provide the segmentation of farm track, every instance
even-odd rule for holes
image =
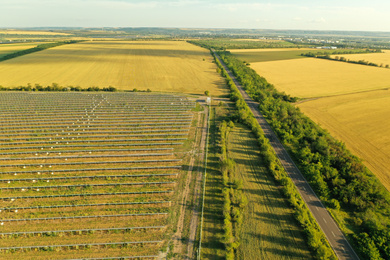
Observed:
[[[349,259],[359,260],[359,258],[330,214],[310,186],[294,162],[289,155],[287,151],[281,143],[274,132],[261,113],[259,109],[259,104],[253,101],[245,91],[231,72],[217,54],[213,51],[216,56],[234,82],[238,89],[260,125],[284,168],[291,178],[300,194],[328,240],[336,255],[340,260]]]
[[[181,197],[179,219],[176,232],[173,238],[173,242],[174,248],[173,253],[179,254],[184,259],[194,259],[194,254],[193,250],[197,232],[199,212],[198,208],[199,204],[199,199],[200,185],[202,178],[201,161],[202,163],[204,155],[205,139],[206,141],[205,132],[207,129],[207,114],[202,118],[203,113],[199,113],[197,119],[198,123],[196,133],[196,139],[192,151],[193,155],[190,160],[182,198]],[[163,259],[164,255],[160,255],[158,259]],[[191,188],[191,183],[195,183],[194,188]],[[191,208],[190,205],[194,205]]]
[[[0,115],[1,130],[0,141],[0,188],[2,205],[0,209],[0,258],[18,259],[31,258],[34,251],[34,259],[113,257],[127,257],[134,256],[154,259],[161,247],[166,243],[172,199],[177,189],[178,176],[182,173],[182,154],[188,154],[181,147],[187,140],[193,116],[189,111],[194,104],[185,98],[169,95],[141,95],[129,93],[52,93],[36,94],[11,92],[0,96],[0,109],[5,112]],[[141,229],[148,226],[158,226],[159,228]]]

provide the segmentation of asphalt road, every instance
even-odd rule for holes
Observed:
[[[299,192],[309,209],[327,238],[337,257],[341,260],[358,260],[359,258],[347,240],[334,220],[301,173],[269,125],[260,112],[258,103],[253,101],[238,82],[234,76],[219,57],[216,53],[216,56],[224,67],[225,69],[233,80],[244,99],[252,111],[264,132],[265,136],[269,139],[270,143],[284,168],[289,175]]]

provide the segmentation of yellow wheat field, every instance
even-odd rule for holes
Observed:
[[[383,53],[377,53],[357,54],[347,54],[331,55],[332,58],[337,57],[335,56],[342,57],[355,61],[363,60],[375,63],[379,65],[383,65],[384,68],[386,65],[390,65],[390,50],[384,50]]]
[[[343,141],[352,153],[363,159],[366,166],[376,175],[390,192],[390,122],[389,118],[390,112],[390,90],[379,90],[370,92],[353,94],[334,97],[322,98],[301,103],[299,106],[303,112],[316,122],[326,129],[336,138]]]
[[[379,68],[334,61],[310,58],[298,59],[252,63],[251,66],[258,74],[266,78],[268,81],[276,86],[278,90],[283,91],[291,95],[306,98],[337,95],[377,89],[381,89],[390,87],[390,69]]]
[[[38,45],[36,44],[38,43],[19,43],[15,44],[0,44],[0,57],[6,54],[11,53],[22,50],[32,48]]]
[[[9,60],[0,63],[0,85],[13,87],[14,86],[32,84],[50,85],[54,82],[64,86],[79,86],[84,87],[97,86],[102,87],[113,86],[123,90],[129,90],[133,89],[144,90],[191,93],[200,94],[207,90],[213,95],[227,94],[227,90],[222,79],[216,72],[216,67],[208,51],[201,48],[182,41],[92,41],[61,46]]]

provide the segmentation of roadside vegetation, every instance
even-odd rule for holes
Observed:
[[[294,209],[294,214],[296,219],[302,227],[306,235],[306,241],[313,254],[316,259],[336,259],[334,253],[320,228],[301,197],[279,161],[268,140],[264,135],[263,131],[239,92],[232,79],[231,79],[217,59],[215,60],[221,70],[222,75],[226,78],[227,83],[231,90],[231,100],[235,102],[237,110],[237,117],[240,122],[248,126],[252,131],[256,137],[259,145],[261,153],[264,158],[265,164],[277,182],[283,186],[283,192],[286,197]]]
[[[337,215],[336,219],[342,218],[349,227],[348,237],[352,240],[355,248],[363,259],[389,259],[390,223],[389,215],[390,207],[389,193],[368,169],[362,164],[361,160],[351,154],[342,143],[336,140],[305,116],[281,94],[269,83],[228,52],[218,52],[221,57],[254,100],[260,103],[260,109],[285,146],[293,156],[302,172],[324,203],[335,211],[331,211]],[[250,121],[249,116],[244,114],[249,112],[236,93],[232,95],[238,106],[242,106],[243,116],[239,116]],[[347,215],[343,217],[338,213],[340,209]],[[270,169],[275,168],[271,159]],[[277,173],[283,172],[280,168]],[[286,177],[287,181],[291,181]]]

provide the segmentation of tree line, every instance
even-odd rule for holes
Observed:
[[[337,259],[324,234],[320,229],[317,223],[307,207],[292,181],[282,166],[259,124],[253,115],[250,109],[239,92],[233,81],[216,58],[215,60],[231,91],[230,98],[235,104],[238,112],[234,116],[238,121],[248,126],[256,136],[260,149],[261,156],[263,157],[268,170],[279,184],[283,186],[283,192],[285,196],[294,209],[294,216],[302,227],[306,236],[306,241],[316,259]],[[283,100],[283,94],[276,95]],[[237,61],[241,64],[243,62]]]
[[[220,141],[221,153],[220,164],[223,182],[223,192],[224,202],[223,211],[224,223],[223,227],[224,231],[222,242],[225,246],[226,252],[225,258],[228,260],[234,260],[235,258],[236,252],[240,244],[240,236],[243,219],[243,213],[247,204],[247,199],[242,190],[243,186],[243,181],[235,178],[236,170],[236,162],[228,156],[228,137],[230,132],[234,127],[234,123],[231,121],[227,122],[223,121],[219,127],[220,135]]]
[[[30,83],[26,86],[10,87],[4,87],[0,85],[0,91],[39,91],[58,92],[73,91],[77,92],[86,91],[94,91],[96,92],[101,91],[112,92],[116,92],[117,90],[116,88],[111,86],[102,88],[95,86],[86,88],[82,88],[79,86],[73,87],[75,86],[67,86],[65,87],[60,85],[56,83],[52,83],[52,85],[44,86],[43,86],[39,84],[35,84],[33,87]]]
[[[330,53],[328,52],[318,52],[316,53],[310,52],[306,53],[301,53],[301,56],[311,57],[315,58],[324,59],[343,62],[370,66],[379,67],[389,68],[389,64],[384,65],[383,63],[379,64],[376,63],[363,60],[358,60],[358,61],[347,59],[344,57],[335,56],[334,58],[329,55]],[[349,54],[356,53],[354,54],[361,53],[379,53],[383,52],[379,49],[373,50],[368,50],[368,49],[364,51],[344,51],[346,52],[339,51],[333,52],[330,54]]]
[[[219,55],[234,74],[250,96],[256,101],[260,103],[260,109],[263,114],[292,156],[300,169],[323,202],[329,207],[337,209],[341,208],[349,214],[348,222],[355,234],[349,236],[362,259],[390,259],[390,200],[389,193],[374,175],[365,167],[360,159],[350,153],[342,142],[336,140],[327,132],[318,126],[290,102],[294,98],[286,98],[286,95],[277,91],[274,86],[261,77],[252,69],[248,67],[228,52],[220,50]],[[251,126],[264,150],[264,155],[268,162],[269,169],[284,186],[288,195],[292,191],[295,197],[290,196],[290,200],[295,206],[299,221],[303,224],[307,223],[306,219],[311,214],[302,212],[301,208],[305,208],[301,203],[291,181],[285,174],[271,150],[268,141],[264,139],[261,129],[255,122],[241,95],[236,91],[233,83],[228,79],[228,84],[232,90],[231,98],[236,101],[239,112],[239,117],[242,121]],[[309,244],[313,244],[319,258],[317,239],[312,240],[313,235],[308,235]],[[226,77],[228,75],[221,69]],[[302,223],[301,217],[305,219]]]

